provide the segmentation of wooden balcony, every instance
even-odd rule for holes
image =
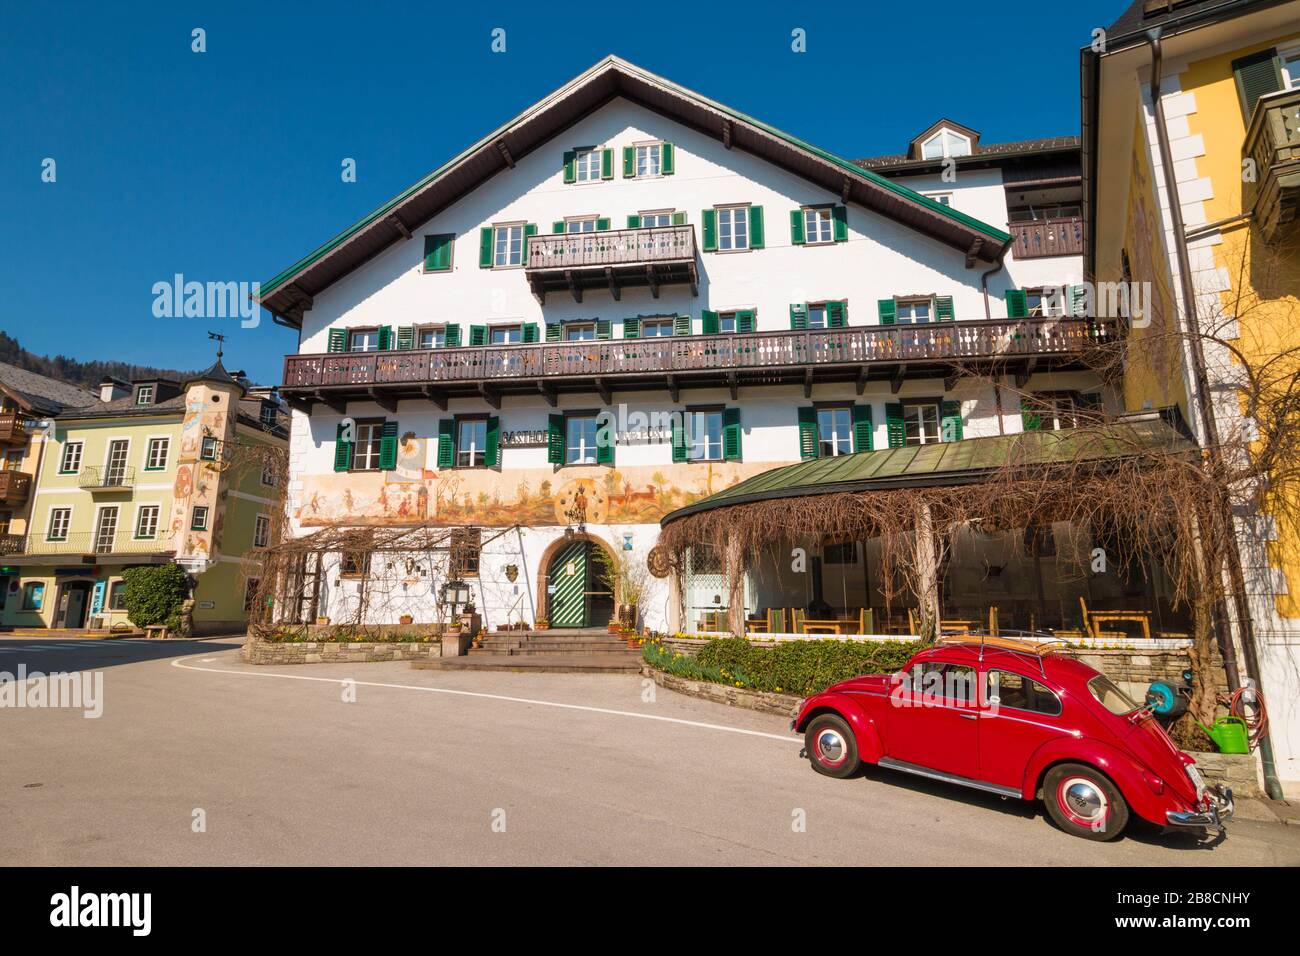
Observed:
[[[319,401],[345,414],[348,400],[372,400],[394,412],[400,398],[426,398],[445,409],[448,397],[480,396],[498,408],[501,394],[542,394],[554,405],[557,392],[597,393],[608,402],[614,390],[667,388],[675,399],[680,388],[719,386],[762,385],[802,383],[807,394],[815,381],[855,381],[860,392],[872,380],[888,380],[896,392],[905,376],[946,377],[959,365],[1024,376],[1037,369],[1084,367],[1083,356],[1090,348],[1112,341],[1117,329],[1112,322],[1083,319],[1037,319],[964,321],[916,325],[878,325],[837,329],[551,343],[494,347],[296,355],[286,356],[281,392],[301,409]]]
[[[12,413],[0,414],[0,443],[20,444],[27,442],[28,434],[24,419],[19,415]]]
[[[31,485],[31,475],[21,472],[10,470],[0,470],[0,503],[9,504],[18,504],[26,501],[30,493]]]
[[[1081,216],[1068,218],[1048,219],[1011,223],[1008,229],[1013,238],[1013,254],[1016,259],[1023,259],[1083,254],[1083,225]]]
[[[1243,181],[1243,211],[1254,209],[1256,223],[1263,238],[1270,242],[1293,234],[1300,201],[1300,88],[1260,98],[1248,124],[1242,156],[1253,161],[1254,181]]]
[[[624,287],[649,287],[655,299],[663,285],[689,284],[693,294],[698,294],[698,276],[694,230],[690,225],[540,235],[528,239],[525,272],[531,291],[543,303],[548,292],[567,291],[580,303],[586,290],[607,289],[617,301]]]

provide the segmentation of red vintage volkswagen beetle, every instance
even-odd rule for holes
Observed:
[[[1041,795],[1052,818],[1066,832],[1096,841],[1118,838],[1132,814],[1162,826],[1222,828],[1234,811],[1231,789],[1206,786],[1191,757],[1179,750],[1149,712],[1098,671],[1073,658],[1054,652],[1049,643],[967,635],[947,638],[915,655],[900,674],[863,676],[839,683],[800,703],[791,728],[806,735],[803,751],[819,774],[848,778],[863,762],[1030,801]]]

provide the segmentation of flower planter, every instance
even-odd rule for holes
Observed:
[[[441,652],[443,657],[450,657],[463,656],[467,653],[473,638],[469,633],[456,629],[450,629],[441,636]]]

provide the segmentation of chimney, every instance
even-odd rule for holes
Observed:
[[[120,379],[109,376],[101,380],[98,386],[100,402],[109,402],[129,395],[131,390],[130,385]]]

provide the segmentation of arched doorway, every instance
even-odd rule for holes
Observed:
[[[608,555],[604,543],[590,536],[576,535],[557,540],[548,548],[541,567],[541,592],[545,597],[545,615],[551,628],[572,628],[603,627],[615,616],[615,597],[602,572],[601,554]]]

